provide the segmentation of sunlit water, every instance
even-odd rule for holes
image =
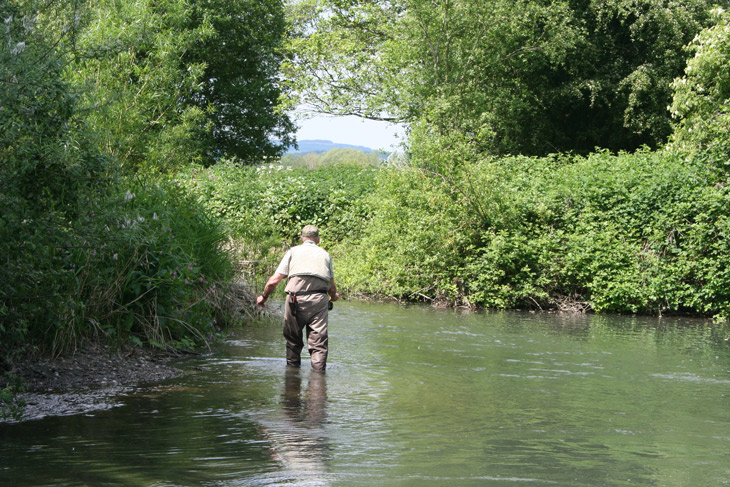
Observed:
[[[283,342],[279,324],[250,325],[217,352],[180,364],[187,372],[176,380],[139,388],[116,400],[117,406],[107,410],[0,426],[0,485],[212,486],[711,486],[730,484],[730,334],[704,323],[672,319],[551,315],[520,313],[458,313],[427,308],[380,304],[338,303],[331,315],[329,368],[325,375],[310,372],[308,363],[299,371],[286,371]]]

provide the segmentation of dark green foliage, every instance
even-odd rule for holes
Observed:
[[[709,21],[709,11],[713,4],[704,0],[680,3],[663,0],[589,2],[575,0],[568,3],[577,23],[583,30],[582,38],[560,63],[550,63],[547,68],[539,65],[530,67],[525,79],[536,99],[540,99],[539,107],[532,113],[526,112],[520,119],[539,121],[538,133],[531,136],[534,143],[527,145],[520,140],[531,140],[529,132],[533,124],[516,137],[514,153],[542,154],[568,150],[586,154],[598,146],[612,150],[635,150],[644,145],[655,147],[663,145],[671,131],[669,115],[666,108],[671,99],[671,82],[680,75],[685,63],[683,48]]]
[[[695,159],[701,159],[721,177],[726,180],[730,172],[730,138],[727,131],[730,126],[730,48],[730,14],[720,9],[713,11],[715,25],[703,31],[692,41],[687,50],[690,55],[684,74],[673,83],[674,95],[673,102],[670,108],[676,122],[675,129],[672,139],[672,148],[677,151]]]
[[[509,0],[399,0],[386,2],[374,0],[338,1],[303,0],[292,4],[292,18],[297,28],[290,46],[295,55],[287,66],[292,85],[305,101],[326,113],[357,114],[374,119],[390,117],[408,122],[414,130],[411,146],[440,141],[443,150],[449,149],[456,136],[478,153],[543,155],[563,151],[587,154],[597,146],[615,151],[661,146],[671,132],[668,107],[673,79],[681,75],[685,60],[683,48],[709,22],[711,2],[700,0],[681,2],[663,0],[557,1]]]
[[[17,420],[21,418],[23,409],[25,405],[25,401],[17,397],[18,393],[23,392],[23,388],[22,384],[19,384],[15,377],[10,377],[7,381],[7,386],[4,382],[0,382],[0,419],[4,420],[10,417]]]
[[[79,23],[56,14],[71,13],[76,20],[76,4],[59,1],[37,5],[33,2],[7,2],[0,4],[0,134],[0,378],[13,360],[37,352],[60,353],[76,349],[89,339],[102,338],[118,343],[131,339],[135,344],[149,343],[165,346],[190,346],[209,337],[213,318],[221,316],[221,310],[207,299],[212,286],[216,289],[230,277],[228,260],[220,245],[225,238],[218,225],[168,182],[142,182],[120,179],[115,151],[103,152],[110,140],[93,131],[93,117],[79,106],[83,97],[67,79],[68,58],[61,48],[73,44]]]
[[[208,36],[196,40],[183,57],[186,63],[205,66],[200,81],[200,87],[187,100],[202,111],[209,126],[204,142],[204,151],[208,164],[223,157],[236,157],[248,163],[258,162],[263,158],[280,156],[293,142],[294,127],[288,116],[278,108],[280,97],[284,94],[278,80],[279,67],[283,59],[281,47],[286,32],[283,0],[195,0],[191,5],[190,23],[193,31],[209,23],[212,31]]]
[[[282,92],[277,75],[282,58],[278,48],[285,36],[282,0],[251,1],[185,0],[145,0],[134,2],[92,0],[78,6],[77,34],[68,47],[72,54],[65,74],[82,95],[83,115],[98,134],[100,147],[131,171],[171,171],[192,161],[211,164],[227,155],[248,163],[279,154],[292,144],[294,128],[288,116],[278,108]]]
[[[172,185],[152,182],[131,182],[126,193],[110,198],[77,221],[76,240],[57,250],[57,265],[75,276],[68,296],[79,304],[79,316],[65,316],[65,322],[76,327],[81,338],[91,331],[116,340],[125,340],[131,337],[138,343],[149,343],[159,346],[186,346],[205,340],[214,329],[212,324],[217,311],[204,297],[214,288],[230,279],[230,263],[222,249],[226,238],[219,225],[193,201]],[[59,344],[65,347],[68,339]]]
[[[212,325],[213,319],[223,317],[205,298],[212,290],[228,281],[231,266],[221,247],[226,238],[215,221],[172,187],[132,184],[126,194],[110,194],[108,198],[96,200],[65,229],[54,228],[46,223],[33,225],[37,232],[18,235],[24,239],[24,248],[5,255],[9,257],[3,291],[3,344],[13,347],[23,344],[42,351],[64,352],[75,349],[86,340],[96,337],[119,343],[132,339],[134,343],[178,347],[204,341],[215,329]]]
[[[0,14],[4,20],[0,49],[0,153],[1,160],[0,189],[4,196],[0,201],[6,216],[13,207],[22,218],[34,217],[23,212],[41,212],[46,215],[73,213],[82,197],[104,183],[109,169],[109,161],[91,148],[93,140],[91,135],[75,116],[76,100],[69,85],[62,80],[63,61],[50,50],[49,41],[35,27],[33,21],[12,4],[2,4]]]
[[[79,216],[82,207],[93,201],[110,181],[110,161],[95,151],[92,136],[74,115],[75,101],[68,86],[61,78],[62,62],[54,53],[44,33],[37,30],[31,18],[14,3],[3,3],[0,10],[4,25],[0,33],[0,165],[0,291],[0,360],[6,360],[23,351],[19,344],[38,344],[37,339],[45,334],[45,328],[37,328],[38,324],[54,323],[60,309],[67,306],[62,289],[67,276],[53,262],[55,249],[66,242],[72,231],[72,222]]]
[[[80,95],[80,108],[77,113],[95,132],[100,150],[114,158],[117,164],[130,171],[163,171],[202,157],[201,141],[207,130],[202,110],[181,101],[198,90],[203,74],[203,65],[180,62],[183,56],[198,39],[211,35],[207,25],[196,29],[189,28],[189,10],[186,2],[178,0],[123,2],[108,0],[92,0],[79,5],[75,2],[57,1],[57,10],[73,19],[74,36],[62,44],[67,51],[65,76]],[[71,25],[54,26],[52,19],[46,19],[43,27],[50,30],[67,31]]]

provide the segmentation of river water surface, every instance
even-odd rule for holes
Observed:
[[[142,387],[114,399],[114,407],[100,411],[0,425],[0,486],[479,486],[716,486],[730,483],[730,334],[702,322],[674,319],[505,313],[464,313],[390,304],[339,303],[331,313],[329,367],[326,374],[312,373],[306,360],[301,370],[287,370],[284,364],[284,343],[279,322],[249,326],[214,353],[180,363],[187,373],[170,381]]]

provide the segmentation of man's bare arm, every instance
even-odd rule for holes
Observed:
[[[337,292],[337,290],[334,278],[330,278],[330,287],[328,291],[329,296],[331,301],[336,301],[339,299],[339,295]]]
[[[257,297],[257,306],[263,307],[265,302],[268,298],[274,291],[280,282],[288,276],[284,275],[286,274],[274,273],[268,280],[264,288],[262,295]]]

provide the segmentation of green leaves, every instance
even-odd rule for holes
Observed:
[[[726,176],[730,170],[730,138],[728,138],[728,125],[730,121],[730,55],[730,14],[719,9],[714,12],[715,25],[698,34],[688,48],[688,52],[694,55],[688,60],[683,76],[676,79],[673,84],[674,94],[673,102],[669,108],[676,121],[671,147],[688,156],[701,159],[722,177]]]
[[[277,165],[263,165],[253,168],[242,168],[228,161],[209,168],[193,167],[177,176],[181,185],[193,194],[202,205],[213,214],[219,215],[232,237],[244,245],[247,260],[280,259],[278,248],[298,241],[301,229],[305,224],[316,224],[322,228],[324,244],[328,246],[346,237],[356,234],[363,222],[363,199],[371,189],[376,172],[376,168],[343,164],[332,167],[326,166],[310,170],[306,168],[295,168]],[[277,249],[273,256],[269,255],[272,248]]]
[[[399,73],[406,67],[392,59],[401,55],[402,44],[396,41],[398,20],[403,7],[401,1],[386,3],[370,0],[348,2],[315,0],[290,3],[288,14],[292,33],[287,49],[291,55],[282,68],[287,81],[298,96],[296,102],[312,106],[315,110],[327,113],[357,114],[376,119],[396,117],[400,115],[400,104],[408,94],[408,90],[399,90]]]
[[[212,163],[228,151],[247,161],[277,153],[291,141],[292,126],[277,107],[281,92],[277,78],[284,24],[281,1],[250,2],[117,0],[70,1],[7,0],[0,3],[0,291],[0,368],[17,354],[39,350],[57,352],[74,349],[92,335],[120,341],[134,335],[138,340],[172,347],[203,341],[216,332],[211,316],[223,317],[223,297],[210,298],[229,277],[230,262],[221,245],[224,239],[220,223],[158,174],[195,160]],[[141,178],[120,186],[120,166]],[[218,130],[243,145],[232,147],[215,134]],[[158,177],[143,182],[141,176],[156,172]]]
[[[289,17],[296,32],[290,43],[291,57],[284,72],[301,102],[325,113],[354,114],[375,119],[391,117],[409,124],[414,130],[410,146],[417,152],[420,144],[440,145],[440,150],[448,150],[456,143],[469,145],[478,154],[515,154],[542,155],[563,151],[587,154],[597,146],[616,151],[661,146],[671,131],[666,107],[670,100],[670,82],[681,73],[685,55],[682,49],[707,23],[711,4],[706,0],[679,3],[665,0],[615,0],[607,2],[562,1],[444,0],[355,1],[309,0],[292,4]],[[417,165],[427,161],[415,158]]]
[[[283,7],[280,0],[254,1],[180,0],[118,2],[110,0],[85,2],[79,14],[81,21],[72,47],[74,54],[65,74],[82,92],[83,112],[89,125],[97,131],[101,148],[130,170],[166,171],[193,161],[211,164],[223,157],[236,157],[246,163],[278,155],[293,142],[294,127],[286,114],[279,110],[279,99],[283,94],[278,77],[284,31]]]
[[[368,200],[364,230],[337,246],[340,286],[351,293],[371,293],[399,298],[479,307],[559,309],[563,310],[644,313],[690,312],[722,318],[729,316],[730,220],[727,216],[729,191],[713,183],[711,172],[698,163],[691,164],[669,152],[642,151],[635,154],[596,153],[588,157],[565,156],[544,158],[512,157],[463,162],[446,176],[425,170],[383,170]]]
[[[98,0],[85,4],[80,32],[74,46],[76,53],[74,61],[67,66],[67,76],[76,86],[83,87],[83,110],[90,126],[98,132],[101,149],[110,154],[123,166],[133,170],[148,166],[152,168],[169,168],[202,155],[197,143],[204,116],[197,107],[181,105],[180,101],[188,94],[199,90],[204,68],[202,63],[181,63],[181,58],[197,40],[211,37],[210,25],[189,29],[186,3],[180,0],[165,0],[164,5],[146,0],[123,2]]]
[[[282,46],[286,33],[283,0],[198,0],[192,2],[188,28],[194,31],[203,28],[210,34],[194,41],[183,54],[184,63],[204,66],[199,88],[184,95],[185,104],[197,107],[204,115],[204,122],[207,126],[202,142],[206,165],[225,157],[236,157],[244,163],[257,163],[266,158],[279,157],[294,141],[295,127],[280,106],[287,94],[280,81],[279,69],[284,57]]]

